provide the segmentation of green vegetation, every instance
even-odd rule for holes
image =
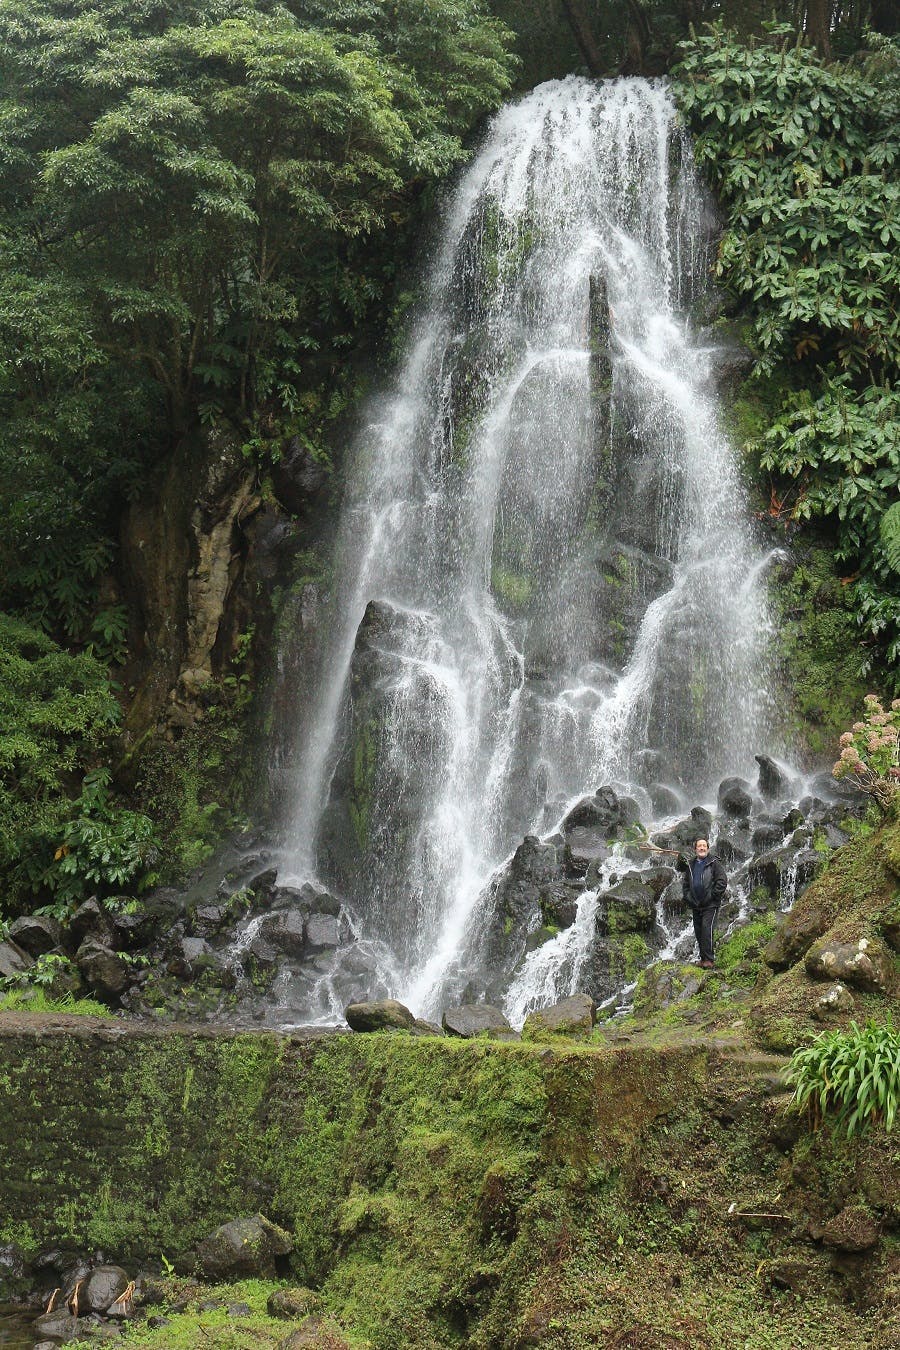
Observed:
[[[814,1127],[828,1121],[850,1138],[877,1122],[883,1123],[886,1133],[891,1132],[900,1102],[900,1035],[889,1020],[883,1026],[870,1022],[862,1029],[853,1021],[849,1031],[822,1032],[811,1045],[794,1051],[786,1078],[794,1086],[794,1100],[797,1108],[807,1110]]]
[[[683,60],[675,72],[677,98],[695,135],[695,155],[710,177],[726,215],[716,271],[753,320],[758,378],[780,373],[790,381],[774,420],[751,444],[762,470],[773,473],[773,510],[783,518],[826,521],[835,529],[835,558],[851,567],[857,621],[868,638],[861,673],[870,671],[880,650],[896,671],[900,645],[900,615],[896,566],[896,515],[889,514],[900,487],[896,382],[900,373],[900,333],[893,299],[899,282],[900,194],[894,170],[900,157],[900,46],[874,34],[869,49],[851,62],[824,64],[810,49],[796,44],[789,26],[771,24],[768,40],[746,44],[720,27],[685,44]]]
[[[605,1049],[566,1042],[513,1045],[389,1034],[297,1043],[267,1035],[193,1037],[144,1031],[137,1047],[126,1037],[27,1036],[1,1038],[3,1239],[38,1246],[65,1232],[67,1242],[96,1244],[129,1267],[145,1253],[164,1254],[168,1268],[189,1266],[189,1248],[223,1219],[261,1208],[293,1234],[292,1281],[315,1289],[324,1326],[358,1350],[443,1350],[466,1343],[476,1350],[514,1350],[531,1344],[558,1350],[612,1349],[624,1333],[640,1346],[771,1347],[786,1343],[870,1347],[873,1307],[888,1333],[897,1328],[889,1271],[876,1254],[857,1277],[867,1292],[864,1308],[841,1297],[842,1283],[806,1227],[849,1205],[868,1206],[890,1252],[897,1199],[890,1138],[877,1130],[854,1142],[799,1133],[770,1087],[779,1061],[702,1045]],[[266,1285],[256,1281],[205,1290],[184,1278],[152,1283],[165,1326],[129,1325],[123,1343],[142,1347],[276,1345],[296,1326],[265,1317]],[[779,1293],[778,1271],[800,1261],[804,1282],[792,1298]],[[56,1084],[54,1116],[40,1109],[40,1084]],[[792,1221],[767,1224],[740,1216],[775,1210]],[[8,1167],[24,1138],[28,1140],[26,1165]],[[232,1302],[248,1303],[250,1316],[227,1317]],[[774,1302],[779,1340],[772,1339]]]
[[[61,917],[91,892],[111,894],[145,877],[154,847],[153,825],[145,815],[125,809],[112,795],[109,769],[97,765],[111,750],[121,711],[105,668],[90,654],[73,655],[60,649],[47,635],[19,621],[0,615],[0,870],[5,892],[0,913],[10,917],[34,895]]]

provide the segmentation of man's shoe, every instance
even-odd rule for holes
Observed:
[[[710,960],[703,960],[698,963],[701,968],[708,969],[715,969],[715,963]]]

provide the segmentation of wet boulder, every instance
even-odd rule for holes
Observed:
[[[485,942],[485,961],[490,969],[509,969],[523,955],[528,934],[539,923],[544,905],[551,909],[569,900],[569,893],[564,886],[564,875],[556,845],[529,835],[524,838],[510,861],[491,882],[490,911],[492,915]]]
[[[197,1259],[200,1270],[207,1279],[214,1282],[246,1278],[274,1279],[278,1272],[278,1262],[293,1251],[293,1241],[289,1234],[260,1214],[233,1220],[221,1226],[199,1244],[197,1250]]]
[[[332,914],[310,914],[305,927],[306,945],[311,952],[319,952],[337,947],[341,940],[341,927],[339,919]]]
[[[750,840],[749,832],[738,825],[730,825],[724,829],[720,828],[717,835],[713,851],[722,863],[726,870],[736,868],[747,862],[751,857],[753,850]]]
[[[12,941],[0,942],[0,979],[13,978],[23,973],[33,965],[33,960],[23,949]]]
[[[884,946],[876,940],[861,938],[855,943],[823,943],[813,946],[807,954],[805,962],[806,972],[814,979],[838,981],[864,992],[883,994],[893,986],[893,962],[890,954]]]
[[[704,976],[695,969],[674,961],[661,961],[649,966],[639,974],[634,996],[634,1010],[638,1016],[645,1017],[664,1010],[690,998],[699,991]]]
[[[416,1019],[410,1010],[397,1000],[384,999],[375,1001],[351,1003],[345,1010],[344,1016],[351,1029],[356,1032],[365,1033],[383,1030],[409,1030],[413,1028]]]
[[[125,1270],[115,1265],[97,1265],[91,1272],[79,1294],[79,1311],[84,1315],[91,1313],[104,1313],[122,1297],[130,1282],[129,1277]]]
[[[651,838],[651,842],[659,847],[672,849],[690,853],[697,839],[703,838],[709,840],[712,827],[712,815],[706,808],[696,806],[691,809],[690,814],[668,830],[654,834]]]
[[[773,848],[781,844],[784,840],[785,832],[780,822],[765,816],[760,816],[753,829],[751,836],[751,846],[753,851],[758,852]]]
[[[654,814],[658,817],[676,815],[682,808],[681,797],[673,788],[662,782],[652,782],[648,788],[648,792]]]
[[[446,1008],[442,1018],[443,1029],[450,1035],[467,1039],[485,1035],[492,1036],[510,1037],[515,1035],[507,1019],[500,1009],[488,1004],[470,1004]]]
[[[114,1000],[122,994],[130,982],[131,970],[129,966],[120,955],[94,939],[88,938],[79,947],[74,959],[80,973],[91,989],[103,999]]]
[[[597,923],[598,931],[604,934],[618,934],[643,931],[652,928],[655,922],[656,896],[654,889],[645,883],[640,873],[631,873],[599,896],[600,905]]]
[[[63,942],[63,927],[57,919],[49,915],[29,915],[19,917],[8,928],[8,938],[31,957],[37,957],[60,948]]]
[[[677,876],[676,868],[667,866],[659,866],[642,871],[639,875],[641,883],[650,889],[653,894],[654,900],[658,902],[660,898]]]
[[[32,1324],[30,1331],[36,1342],[49,1342],[55,1346],[80,1339],[83,1332],[87,1334],[91,1324],[73,1316],[67,1307],[63,1307],[41,1314]]]
[[[615,841],[624,822],[621,805],[612,788],[600,788],[597,793],[578,802],[562,821],[561,828],[565,841],[564,855],[567,871],[577,876],[584,876],[592,864],[600,864],[610,856],[611,843]]]
[[[759,767],[759,774],[757,788],[760,795],[767,801],[778,801],[792,796],[792,781],[787,771],[770,756],[766,755],[756,755],[755,759]]]
[[[596,1007],[593,997],[585,993],[576,993],[546,1008],[534,1011],[527,1015],[522,1034],[523,1040],[539,1040],[551,1035],[560,1035],[583,1038],[589,1037],[592,1032]]]
[[[824,856],[812,849],[796,849],[790,845],[776,848],[751,859],[747,867],[747,882],[753,892],[765,891],[775,905],[785,908],[792,904],[821,871],[824,865]]]
[[[277,910],[265,916],[259,926],[257,931],[263,940],[277,952],[296,958],[302,957],[307,947],[307,915],[303,910],[294,908]]]
[[[740,777],[733,776],[723,779],[718,788],[717,799],[717,808],[719,813],[727,817],[735,819],[748,819],[752,808],[752,798],[750,792],[750,785]]]
[[[613,838],[617,827],[624,822],[619,798],[611,787],[600,787],[592,796],[582,798],[567,814],[561,824],[562,834],[567,835],[576,828],[587,828],[604,832],[607,837]]]
[[[852,994],[846,986],[838,982],[829,987],[815,1002],[811,1015],[818,1021],[825,1021],[834,1016],[844,1015],[852,1011],[855,1007],[855,1001]]]
[[[108,948],[114,948],[116,940],[115,928],[107,911],[100,903],[96,897],[91,897],[80,905],[73,913],[68,924],[68,938],[70,943],[76,946],[81,945],[85,940],[90,939]]]

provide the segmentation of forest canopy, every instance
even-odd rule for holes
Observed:
[[[396,265],[372,236],[404,229],[416,194],[462,159],[465,133],[509,88],[513,66],[506,29],[474,0],[298,0],[288,5],[259,0],[63,3],[58,0],[3,0],[0,12],[0,237],[6,264],[0,286],[0,491],[6,525],[0,545],[1,603],[17,607],[71,639],[85,639],[92,579],[108,563],[108,515],[197,420],[232,419],[252,434],[318,426],[341,391],[341,361]]]

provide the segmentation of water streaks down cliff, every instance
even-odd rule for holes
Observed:
[[[545,85],[498,114],[446,207],[418,325],[392,394],[370,405],[351,468],[337,549],[330,636],[297,754],[295,807],[288,831],[289,872],[325,881],[347,899],[374,984],[428,1015],[449,989],[484,985],[484,936],[492,873],[526,833],[546,833],[573,798],[609,782],[637,797],[645,822],[655,814],[649,790],[657,780],[701,801],[725,772],[745,772],[764,739],[758,645],[762,619],[755,555],[731,451],[718,427],[704,351],[691,336],[689,311],[702,290],[709,215],[665,84],[633,79],[601,84],[573,78]],[[327,1012],[326,975],[314,994]]]

